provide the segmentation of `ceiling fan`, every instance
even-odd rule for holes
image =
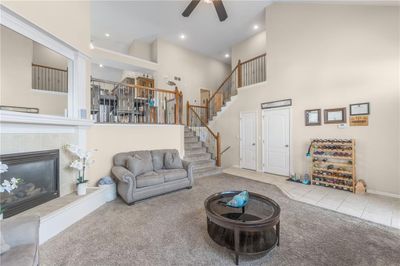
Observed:
[[[213,3],[220,21],[222,22],[223,21],[227,19],[227,13],[223,4],[222,0],[204,0],[204,2],[209,3]],[[190,15],[199,3],[202,0],[192,0],[183,12],[182,15],[185,17],[189,17]]]

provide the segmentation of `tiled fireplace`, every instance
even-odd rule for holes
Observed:
[[[0,200],[1,206],[5,209],[4,216],[9,217],[58,197],[60,196],[60,167],[59,150],[47,150],[43,151],[28,152],[20,153],[4,154],[0,156],[1,162],[8,165],[8,172],[1,174],[1,183],[5,179],[9,179],[13,177],[23,180],[18,184],[18,187],[10,193],[2,193]]]

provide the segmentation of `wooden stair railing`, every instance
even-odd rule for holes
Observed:
[[[206,107],[202,106],[192,105],[187,101],[187,126],[196,132],[196,135],[200,137],[203,134],[207,134],[207,139],[206,143],[208,143],[208,148],[210,153],[213,154],[216,161],[216,164],[219,168],[221,165],[221,140],[220,133],[215,133],[210,129],[205,120],[201,116],[203,115],[198,113],[199,110],[206,110]],[[207,131],[205,132],[200,130],[203,126]]]
[[[262,82],[266,80],[266,53],[263,54],[242,62],[239,60],[237,64],[230,73],[224,80],[222,83],[212,95],[207,102],[205,107],[207,108],[208,118],[209,119],[216,115],[217,112],[221,110],[222,105],[233,95],[237,94],[237,89],[244,86],[248,86],[257,83]]]

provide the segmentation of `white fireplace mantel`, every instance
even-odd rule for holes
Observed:
[[[35,114],[16,112],[0,110],[0,122],[3,127],[3,124],[10,124],[43,125],[68,126],[70,127],[72,126],[87,127],[93,125],[93,121],[86,119],[75,119],[58,116]]]

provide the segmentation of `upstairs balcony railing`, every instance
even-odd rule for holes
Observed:
[[[182,124],[182,118],[183,100],[182,93],[176,88],[172,90],[159,89],[141,86],[133,84],[121,83],[91,78],[91,119],[98,123],[113,123],[136,124]]]

